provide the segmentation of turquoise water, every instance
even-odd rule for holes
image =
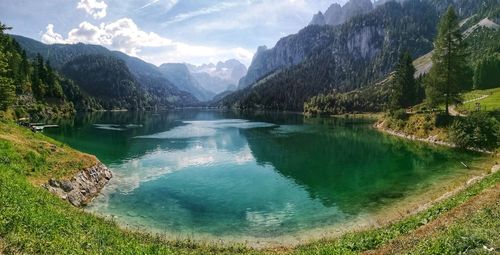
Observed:
[[[403,140],[382,134],[373,129],[370,121],[337,119],[308,119],[296,114],[275,114],[245,115],[212,111],[196,111],[192,110],[157,114],[147,113],[105,113],[83,116],[60,122],[62,128],[47,130],[46,134],[75,148],[95,155],[112,169],[115,175],[110,184],[88,209],[101,215],[112,216],[119,222],[134,228],[143,228],[177,237],[203,238],[268,239],[295,236],[318,229],[331,228],[359,220],[416,192],[424,191],[435,183],[465,172],[460,161],[473,166],[481,158],[477,155]]]

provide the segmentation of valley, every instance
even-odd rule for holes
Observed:
[[[83,22],[76,26],[64,13],[56,26],[68,31],[67,36],[57,33],[52,23],[36,35],[37,21],[57,14],[28,0],[23,14],[19,3],[9,2],[0,15],[0,254],[493,254],[499,251],[499,230],[500,90],[500,3],[496,0],[414,0],[282,1],[269,5],[256,1],[241,2],[133,1],[119,4],[111,0],[79,0],[75,3],[58,3]],[[44,124],[52,129],[25,128]]]

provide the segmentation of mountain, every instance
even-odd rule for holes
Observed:
[[[276,70],[296,65],[301,62],[313,52],[315,48],[320,48],[325,46],[318,42],[322,36],[322,33],[317,33],[318,29],[314,31],[308,30],[302,30],[299,34],[286,37],[280,40],[273,49],[268,49],[264,46],[259,47],[253,59],[247,75],[239,82],[239,89],[245,88],[266,75]],[[329,25],[333,26],[342,24],[354,17],[367,13],[373,10],[373,5],[371,0],[351,0],[343,6],[335,3],[330,6],[324,14],[320,12],[314,16],[311,25]],[[308,34],[305,34],[305,31],[312,31]]]
[[[467,63],[473,70],[475,79],[473,83],[475,89],[486,89],[498,87],[498,80],[500,80],[500,43],[497,38],[500,38],[500,26],[487,18],[482,19],[483,15],[477,15],[474,22],[462,28],[468,58]],[[312,97],[304,104],[304,112],[308,114],[314,114],[335,115],[360,112],[379,112],[387,109],[392,91],[392,82],[393,76],[390,74],[388,78],[376,84],[353,91],[342,93],[335,91]],[[417,59],[413,63],[416,69],[415,77],[419,86],[416,97],[417,102],[425,98],[425,93],[421,76],[427,73],[432,66],[432,52],[431,52]],[[485,69],[485,63],[490,66]]]
[[[326,25],[326,21],[323,13],[321,11],[314,15],[312,21],[311,20],[310,25],[317,25],[321,26]]]
[[[62,69],[64,65],[78,57],[92,55],[98,55],[115,58],[123,61],[130,72],[141,87],[145,90],[153,105],[158,109],[195,105],[199,102],[195,97],[188,93],[180,90],[166,78],[163,75],[156,66],[145,62],[138,58],[129,56],[121,52],[115,51],[111,51],[101,46],[84,44],[80,43],[76,44],[61,44],[47,45],[32,39],[16,35],[11,35],[15,39],[27,53],[28,57],[33,58],[36,54],[40,54],[46,59],[58,70]]]
[[[390,2],[364,15],[358,16],[341,25],[335,26],[309,26],[303,29],[296,34],[281,39],[273,49],[260,48],[254,59],[247,75],[240,84],[240,88],[247,88],[236,92],[224,98],[219,104],[227,107],[256,108],[283,110],[301,110],[306,99],[317,94],[333,90],[349,91],[374,82],[383,78],[392,71],[401,51],[408,49],[414,57],[423,55],[432,49],[432,39],[435,35],[438,15],[434,7],[427,2],[415,0],[411,0],[402,4]]]
[[[124,61],[118,59],[110,56],[98,55],[83,55],[75,58],[65,64],[62,68],[62,72],[66,77],[71,79],[78,84],[83,91],[94,98],[106,109],[120,109],[143,110],[151,107],[146,98],[146,92],[142,89],[137,81],[127,67]]]
[[[342,7],[338,4],[334,4],[329,7],[325,13],[325,23],[328,25],[337,25],[342,24],[354,17],[367,13],[373,10],[373,5],[371,0],[350,0]]]
[[[440,14],[445,11],[442,2],[448,2],[460,11],[461,18],[466,18],[473,14],[491,12],[498,9],[498,0],[482,0],[478,1],[462,0],[409,0],[407,1],[389,1],[365,14],[356,16],[341,25],[333,26],[308,26],[297,33],[280,39],[274,48],[259,47],[247,74],[240,82],[239,90],[216,103],[221,107],[256,108],[278,110],[302,110],[304,102],[310,97],[318,94],[332,91],[345,92],[376,83],[393,71],[399,55],[402,51],[409,50],[413,57],[424,55],[432,49],[432,44]],[[349,3],[361,3],[361,1],[350,1]]]
[[[239,80],[246,75],[247,71],[246,66],[237,60],[231,59],[224,62],[219,62],[216,64],[211,63],[198,66],[187,64],[188,68],[193,76],[198,82],[200,86],[207,90],[217,94],[224,92],[231,89],[233,87],[238,84]]]
[[[406,0],[375,0],[374,5],[376,7],[380,6],[388,2],[393,1],[400,3],[404,2]]]
[[[183,91],[189,92],[199,100],[202,101],[209,101],[215,96],[214,92],[209,91],[201,86],[200,85],[197,80],[190,72],[185,64],[175,63],[171,63],[167,64],[162,64],[159,68],[160,72],[164,75],[164,77],[170,81],[178,88]]]
[[[370,12],[374,7],[371,0],[351,0],[343,6],[336,3],[332,4],[326,11],[324,14],[320,12],[315,15],[309,25],[331,25],[333,26],[342,24],[354,17]]]
[[[326,28],[318,26],[311,26],[302,30],[297,34],[286,37],[279,40],[274,48],[269,49],[265,46],[260,46],[252,59],[252,63],[248,70],[247,75],[240,80],[239,83],[238,89],[243,89],[254,83],[261,78],[277,70],[293,66],[300,63],[319,49],[326,47],[325,43],[329,42],[323,38],[329,34],[323,32]]]

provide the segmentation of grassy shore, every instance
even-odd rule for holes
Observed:
[[[98,162],[94,157],[74,150],[41,134],[35,134],[28,130],[12,124],[0,123],[0,254],[289,254],[355,254],[364,252],[383,253],[384,249],[397,250],[411,245],[411,249],[404,251],[419,254],[455,254],[461,251],[489,252],[482,247],[499,247],[500,233],[498,194],[489,192],[499,188],[500,172],[489,175],[479,182],[422,212],[385,226],[346,234],[338,238],[326,239],[297,247],[285,247],[276,249],[256,250],[240,245],[203,244],[186,240],[178,241],[166,240],[162,237],[127,231],[119,228],[115,223],[86,213],[51,195],[38,185],[53,177],[67,176]],[[422,229],[440,221],[449,221],[448,228],[432,232],[415,241],[410,240],[412,236],[416,236]],[[453,218],[453,211],[462,211],[467,209],[471,212]],[[468,205],[477,200],[473,207]],[[483,201],[496,201],[489,204]]]
[[[499,120],[500,118],[500,88],[494,88],[496,89],[482,90],[477,90],[466,93],[463,96],[465,103],[457,108],[458,110],[464,112],[471,112],[476,110],[478,105],[482,111],[492,112]]]

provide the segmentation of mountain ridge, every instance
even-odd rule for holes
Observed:
[[[122,52],[109,50],[102,46],[85,44],[81,43],[75,44],[58,44],[48,45],[33,39],[18,35],[11,35],[21,46],[26,51],[28,56],[32,58],[38,54],[42,55],[46,59],[53,65],[55,69],[61,70],[65,64],[79,57],[87,55],[99,55],[116,58],[122,60],[138,82],[150,96],[156,107],[160,108],[167,108],[189,106],[199,104],[198,100],[188,92],[180,90],[160,73],[157,67],[138,58],[130,56]]]

